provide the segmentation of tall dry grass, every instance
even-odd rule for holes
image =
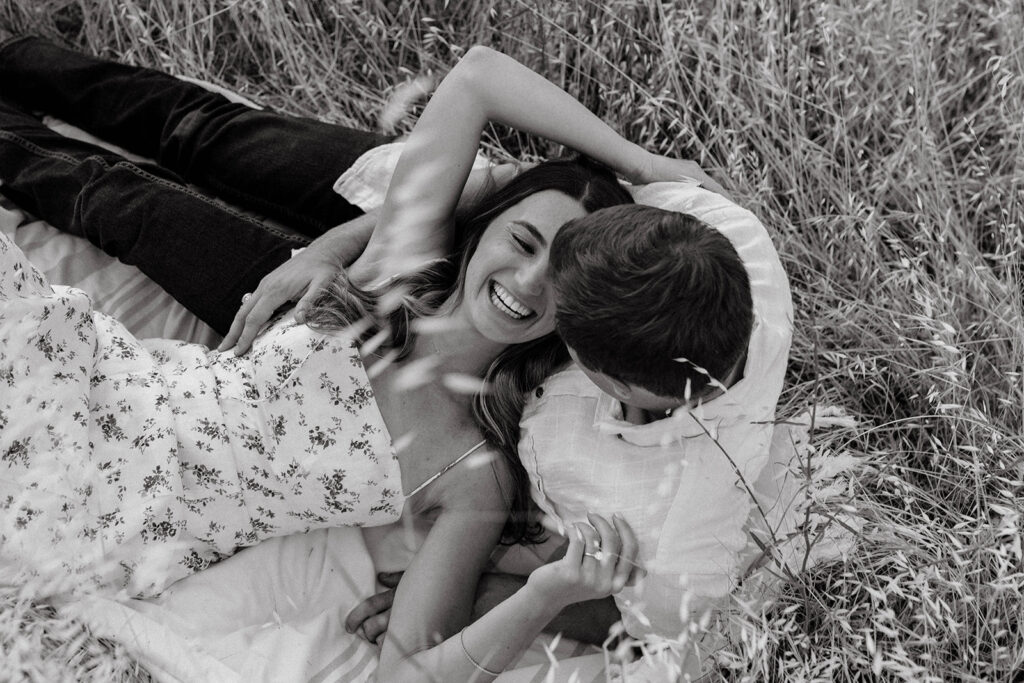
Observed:
[[[1011,680],[1024,670],[1022,516],[1024,509],[1024,319],[1022,267],[1024,196],[1024,9],[1018,0],[923,2],[892,0],[661,2],[650,0],[543,2],[536,0],[399,1],[231,0],[1,0],[0,26],[54,36],[92,52],[218,82],[284,111],[374,129],[394,87],[427,70],[444,71],[471,45],[479,42],[506,51],[563,86],[635,141],[660,152],[697,158],[771,229],[794,286],[796,334],[781,415],[826,405],[842,405],[860,424],[815,441],[814,453],[842,455],[853,464],[843,480],[816,501],[814,513],[857,530],[858,548],[845,559],[785,576],[783,594],[768,611],[739,618],[716,676],[729,680]],[[495,129],[487,144],[515,155],[550,154],[547,144]],[[389,126],[408,128],[416,112],[390,109]]]

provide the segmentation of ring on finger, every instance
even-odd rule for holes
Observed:
[[[242,297],[241,301],[243,304],[250,300],[252,296],[252,293],[245,293]]]

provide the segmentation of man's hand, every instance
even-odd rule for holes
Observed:
[[[394,601],[395,591],[404,572],[378,573],[378,581],[386,587],[385,591],[376,594],[365,600],[355,607],[347,616],[345,622],[346,630],[350,633],[355,633],[372,644],[377,644],[379,638],[386,632],[390,619],[391,608]]]
[[[307,247],[263,278],[256,290],[244,298],[228,332],[218,349],[223,352],[233,348],[237,356],[247,352],[261,328],[280,307],[291,302],[297,302],[295,317],[302,323],[309,307],[319,292],[356,259],[364,249],[376,224],[376,212],[371,212],[336,227],[320,236]]]
[[[334,257],[311,245],[284,263],[262,279],[257,289],[245,298],[218,350],[225,351],[233,348],[239,356],[247,351],[261,328],[281,306],[297,300],[295,316],[299,322],[304,322],[304,316],[317,294],[338,276],[344,268]]]

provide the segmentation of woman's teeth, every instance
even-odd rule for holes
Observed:
[[[496,282],[492,281],[490,291],[490,298],[493,305],[507,315],[513,319],[520,320],[531,316],[534,312],[523,304],[517,299],[506,289]]]

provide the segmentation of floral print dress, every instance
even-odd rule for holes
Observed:
[[[131,595],[154,595],[174,581],[261,539],[330,526],[387,524],[399,519],[403,501],[398,463],[355,344],[344,336],[319,333],[287,320],[277,321],[243,357],[217,353],[201,346],[166,340],[136,340],[116,321],[92,309],[90,298],[80,290],[50,285],[6,236],[0,234],[0,581],[18,577],[50,582],[53,593],[85,586],[126,588]]]

